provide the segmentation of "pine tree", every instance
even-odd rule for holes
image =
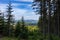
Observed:
[[[40,16],[41,16],[41,18],[39,16],[38,27],[40,27],[41,29],[43,29],[43,32],[45,34],[45,33],[48,33],[49,34],[49,40],[50,40],[50,34],[53,33],[53,30],[54,29],[52,25],[55,25],[53,24],[53,18],[52,18],[54,13],[54,10],[55,10],[55,0],[34,0],[34,3],[37,3],[32,6],[36,6],[37,5],[38,6],[37,9],[36,9]],[[37,10],[38,8],[39,10]],[[41,24],[43,25],[41,26]],[[52,2],[53,1],[53,2]],[[35,7],[36,8],[36,7]],[[53,12],[52,11],[53,11]],[[41,20],[42,19],[42,20]],[[41,26],[41,27],[40,26]],[[42,28],[41,27],[42,27]],[[45,30],[45,31],[44,31]],[[48,31],[47,31],[48,30]]]
[[[7,12],[8,13],[7,16],[7,32],[8,36],[11,36],[13,28],[13,21],[14,23],[12,12],[13,12],[12,9],[11,0],[8,5]]]
[[[0,35],[3,35],[4,27],[4,16],[2,12],[0,10]]]
[[[22,39],[26,39],[27,40],[28,38],[28,31],[25,25],[24,18],[23,16],[21,21],[21,23],[22,21],[20,30],[21,34],[20,32],[20,36]]]
[[[36,13],[37,11],[39,15],[40,15],[38,23],[38,28],[39,26],[43,34],[43,37],[45,35],[46,36],[47,29],[46,31],[47,27],[47,14],[46,10],[47,12],[46,8],[47,10],[46,5],[46,0],[36,0],[33,2],[38,4],[33,4],[33,6],[37,6],[39,6],[37,8],[35,7],[36,9]]]
[[[57,1],[57,7],[58,5],[57,10],[58,10],[57,13],[58,23],[57,27],[58,25],[58,38],[60,35],[60,0]]]
[[[40,15],[38,22],[38,27],[42,29],[42,28],[43,27],[42,25],[43,25],[42,21],[43,19],[41,18],[43,18],[42,14],[43,16],[42,11],[42,0],[34,0],[33,5],[32,5],[34,10],[37,10],[35,12]],[[38,7],[33,7],[36,6]],[[41,23],[40,21],[41,19]],[[42,26],[42,27],[39,27],[41,26]],[[37,4],[36,5],[36,3],[37,3]],[[41,31],[42,31],[42,30],[41,29]]]
[[[60,22],[59,23],[60,19],[60,0],[55,0],[55,4],[56,10],[54,11],[55,21],[55,29],[56,35],[60,36],[59,35],[60,29],[59,31],[60,27],[60,24],[59,26]]]
[[[51,2],[50,1],[52,0],[47,0],[48,4],[48,40],[51,40],[50,36],[51,38],[51,8],[50,10],[51,6]]]
[[[18,37],[20,33],[21,29],[21,25],[19,20],[16,25],[15,32],[15,36]]]

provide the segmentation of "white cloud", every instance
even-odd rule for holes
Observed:
[[[8,4],[0,4],[0,9],[3,13],[4,12],[7,5]]]
[[[14,8],[13,11],[14,11],[13,14],[15,15],[16,19],[20,19],[20,17],[22,17],[26,12],[27,11],[22,9],[16,8]]]
[[[25,20],[29,19],[38,20],[39,15],[35,15],[35,13],[29,10],[21,9],[13,7],[13,11],[15,12],[11,13],[15,16],[15,19],[21,19],[22,16],[24,16]],[[0,10],[3,10],[1,11],[6,12],[7,8],[7,4],[0,4]],[[18,4],[17,4],[13,4],[11,5],[18,6]]]
[[[12,6],[17,6],[21,4],[13,3],[12,2]]]
[[[24,16],[25,20],[28,20],[26,19],[31,20],[38,20],[39,18],[39,16],[37,15],[34,15],[30,16]]]
[[[8,4],[0,4],[0,10],[3,12],[5,12],[7,8]],[[20,4],[12,3],[12,7],[18,6]]]
[[[15,1],[20,1],[29,2],[33,2],[33,0],[17,0]]]
[[[30,19],[37,20],[39,19],[39,15],[35,15],[37,14],[32,11],[29,12],[29,11],[26,12],[30,15],[25,16],[26,19]]]
[[[36,20],[38,20],[39,16],[40,15],[36,15],[34,12],[30,11],[30,12],[27,10],[22,9],[14,8],[14,12],[12,13],[16,16],[14,17],[19,20],[19,18],[20,20],[22,16],[24,16],[25,20],[31,19]]]
[[[29,5],[27,5],[31,7],[33,5],[31,4]]]

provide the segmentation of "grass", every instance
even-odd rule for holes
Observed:
[[[29,26],[27,27],[29,31],[32,31],[40,29],[36,26]]]
[[[18,38],[7,37],[4,37],[0,38],[0,40],[18,40]]]

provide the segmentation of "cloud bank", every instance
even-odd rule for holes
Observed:
[[[26,4],[24,3],[19,4],[21,3],[12,3],[12,7],[14,12],[12,13],[15,17],[16,20],[22,19],[21,18],[23,15],[25,20],[30,20],[30,19],[34,20],[38,20],[39,16],[40,15],[36,15],[36,13],[34,13],[31,6],[33,4],[28,4],[27,2]],[[0,3],[0,10],[3,10],[1,11],[6,12],[7,8],[7,4],[8,6],[7,2],[6,4],[2,3]],[[32,0],[16,0],[14,1],[19,1],[28,2],[32,2]],[[2,1],[4,0],[0,0]],[[12,0],[12,2],[13,2],[13,1]]]

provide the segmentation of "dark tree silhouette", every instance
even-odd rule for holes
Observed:
[[[13,11],[12,12],[12,7],[11,0],[8,5],[7,12],[8,13],[7,16],[7,34],[10,36],[12,32],[13,28],[13,22],[14,22],[12,13]]]
[[[51,40],[51,34],[55,34],[56,35],[57,34],[58,36],[60,32],[59,28],[60,30],[59,26],[60,27],[59,23],[60,25],[59,19],[60,21],[60,16],[59,15],[60,11],[59,6],[60,8],[60,1],[58,0],[34,0],[33,4],[33,8],[34,9],[37,11],[34,11],[40,15],[38,23],[38,28],[39,26],[42,32],[43,30],[44,36],[46,32],[47,34],[48,32],[49,40]],[[36,7],[34,7],[34,6],[38,6]],[[54,28],[54,32],[53,30]],[[47,32],[47,30],[48,30],[48,31]]]
[[[20,21],[18,21],[16,25],[15,34],[16,37],[18,37],[20,33],[21,27]]]
[[[0,10],[0,35],[3,35],[4,27],[4,12],[3,14]]]
[[[25,25],[24,18],[25,17],[22,17],[21,21],[21,25],[20,32],[21,30],[20,37],[23,39],[28,40],[28,30]]]

